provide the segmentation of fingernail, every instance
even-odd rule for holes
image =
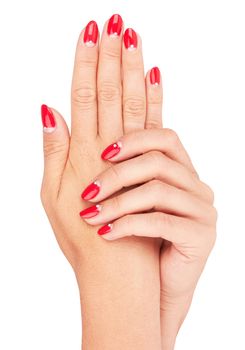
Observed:
[[[125,31],[124,36],[124,44],[126,48],[127,49],[131,51],[137,48],[138,41],[136,32],[131,28],[129,28]]]
[[[98,35],[98,26],[96,22],[94,21],[90,21],[87,25],[85,29],[84,36],[84,42],[87,47],[93,47],[97,43]]]
[[[97,205],[99,204],[92,206],[88,208],[87,208],[80,212],[80,216],[83,218],[91,218],[98,215],[100,213],[101,209],[101,205]]]
[[[150,81],[152,85],[159,85],[160,83],[160,75],[161,77],[160,71],[158,67],[155,67],[151,69],[150,74]]]
[[[90,200],[97,196],[100,190],[100,185],[98,181],[96,181],[92,183],[82,192],[81,197],[85,200]]]
[[[122,18],[119,14],[114,14],[109,20],[107,28],[107,32],[109,36],[111,36],[115,37],[120,36],[122,28],[123,23]]]
[[[55,118],[52,111],[47,105],[43,104],[41,107],[41,114],[43,127],[43,131],[46,133],[51,133],[56,129],[56,125]]]
[[[122,147],[122,143],[119,141],[110,145],[102,152],[101,157],[103,160],[107,160],[112,158],[119,153]]]
[[[96,232],[100,235],[103,235],[110,232],[112,229],[112,224],[107,224],[103,226]]]

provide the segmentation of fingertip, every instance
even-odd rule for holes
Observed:
[[[147,84],[152,87],[157,86],[155,87],[163,85],[162,84],[162,75],[160,70],[159,67],[155,66],[156,67],[152,67],[147,73],[146,76]]]
[[[41,117],[43,128],[43,132],[47,134],[49,134],[53,133],[56,129],[57,128],[57,124],[55,116],[52,108],[48,107],[46,104],[42,104],[41,107]]]
[[[105,235],[111,232],[113,227],[113,225],[114,224],[111,223],[107,224],[99,228],[99,230],[97,232],[98,235],[101,236],[102,236],[107,239],[109,238],[107,237],[111,238],[109,236],[105,237],[103,236]]]

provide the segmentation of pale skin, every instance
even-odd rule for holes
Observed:
[[[83,43],[84,29],[80,35],[76,51],[71,98],[71,135],[62,116],[55,110],[51,108],[56,124],[51,132],[44,132],[44,173],[41,194],[43,204],[61,249],[74,269],[80,290],[82,317],[82,350],[118,350],[133,349],[172,350],[180,327],[187,314],[196,285],[215,241],[217,215],[213,203],[213,192],[210,187],[200,180],[185,149],[174,131],[164,128],[162,124],[162,83],[151,85],[149,72],[144,77],[144,71],[140,36],[135,50],[128,50],[123,43],[123,30],[119,36],[108,36],[106,21],[100,41],[91,47]],[[95,198],[85,201],[79,195],[89,184],[96,180],[101,189]],[[120,152],[107,162],[101,159],[101,152],[109,145],[119,141]],[[99,205],[99,213],[91,218],[80,218],[79,212],[95,204]],[[103,235],[96,234],[99,227],[111,223],[111,231]]]

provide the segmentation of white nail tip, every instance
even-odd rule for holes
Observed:
[[[108,36],[111,38],[118,38],[119,37],[117,33],[117,32],[113,33]]]
[[[128,50],[129,51],[133,51],[137,48],[133,45],[131,45],[127,48]]]
[[[101,211],[102,207],[101,205],[97,204],[96,207],[99,212]]]
[[[95,46],[95,43],[94,42],[90,40],[91,41],[86,42],[85,45],[90,48]]]
[[[99,187],[100,187],[100,183],[97,179],[96,181],[92,182]]]
[[[43,127],[43,131],[46,133],[51,133],[55,131],[56,127]]]

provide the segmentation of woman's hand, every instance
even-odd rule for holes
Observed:
[[[62,116],[55,110],[44,105],[41,110],[44,129],[44,172],[41,196],[44,207],[54,231],[59,245],[75,271],[80,291],[81,299],[83,327],[83,349],[123,350],[128,349],[160,349],[160,320],[159,316],[160,300],[159,257],[160,243],[150,238],[129,237],[120,242],[108,243],[97,236],[95,228],[80,219],[79,212],[87,205],[80,197],[81,189],[97,174],[109,167],[100,157],[100,153],[107,145],[123,135],[133,131],[143,129],[145,125],[155,125],[155,109],[161,102],[161,89],[157,88],[159,97],[157,101],[151,99],[151,91],[159,78],[158,70],[154,69],[147,76],[147,92],[146,90],[140,37],[131,29],[123,33],[123,24],[120,16],[115,15],[105,24],[100,43],[97,24],[93,21],[88,24],[79,37],[76,53],[71,96],[71,135]]]
[[[113,166],[99,174],[94,180],[99,186],[99,192],[90,201],[98,204],[82,211],[80,215],[91,225],[106,224],[97,231],[107,240],[112,241],[123,237],[134,236],[162,238],[162,245],[160,258],[161,280],[161,311],[162,343],[163,349],[173,349],[177,332],[187,313],[196,284],[215,241],[216,229],[216,211],[213,205],[213,191],[200,180],[191,162],[189,157],[175,132],[168,129],[152,129],[139,131],[123,136],[113,144],[107,147],[102,154],[102,158],[115,162]],[[114,195],[123,188],[130,188],[127,192],[120,194],[107,200],[108,196]]]

